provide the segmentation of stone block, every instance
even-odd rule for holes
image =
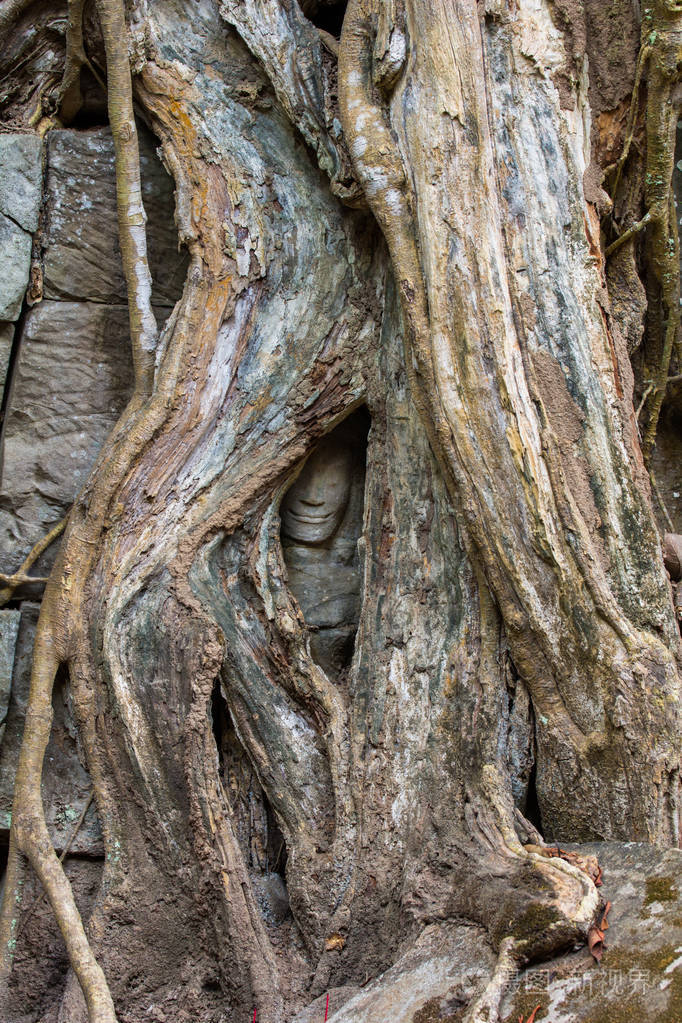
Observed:
[[[15,571],[31,548],[66,511],[85,480],[104,441],[124,407],[133,386],[127,306],[44,301],[31,309],[26,319],[13,374],[2,443],[2,480],[0,486],[0,567],[5,572]],[[46,573],[54,560],[55,543],[37,564],[35,574]]]
[[[125,304],[127,298],[118,239],[114,153],[112,136],[109,128],[98,128],[87,132],[70,130],[52,131],[49,138],[46,200],[48,209],[44,264],[44,297],[50,299],[83,300]],[[156,141],[146,129],[139,127],[139,136],[143,199],[147,217],[147,236],[150,267],[153,279],[153,302],[160,306],[172,306],[180,296],[187,266],[187,254],[178,252],[177,232],[174,221],[174,184],[156,154]]]
[[[32,233],[37,229],[41,198],[42,175],[41,166],[41,138],[30,134],[9,133],[0,135],[0,320],[15,321],[21,312],[24,294],[29,278],[32,242]]]
[[[0,323],[0,395],[4,389],[11,354],[15,328],[13,323]]]
[[[0,320],[11,321],[17,320],[21,311],[24,295],[29,279],[32,245],[32,237],[8,217],[0,212]]]
[[[19,626],[20,614],[19,610],[1,610],[0,615],[0,745],[2,742],[10,698],[16,643]]]
[[[90,797],[91,785],[89,776],[79,759],[75,725],[69,704],[68,681],[63,675],[58,675],[53,694],[53,726],[45,757],[41,790],[50,836],[58,852],[62,850],[75,830],[75,826]],[[0,834],[6,839],[11,823],[14,782],[22,736],[30,681],[33,645],[40,605],[23,602],[16,646],[11,695],[4,739],[0,751]],[[91,804],[71,847],[72,853],[93,856],[103,856],[103,846],[99,823],[94,806]]]
[[[42,140],[38,135],[23,133],[0,134],[0,211],[26,232],[31,233],[37,231],[40,207],[42,186],[42,169],[41,162]]]

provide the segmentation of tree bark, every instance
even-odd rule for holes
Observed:
[[[679,722],[678,637],[660,557],[660,543],[644,488],[632,406],[632,377],[606,320],[598,218],[580,189],[590,155],[584,129],[585,97],[576,96],[574,109],[565,110],[547,72],[561,63],[563,43],[543,5],[521,3],[512,19],[492,9],[481,25],[478,12],[463,4],[453,13],[440,4],[405,4],[404,22],[389,26],[391,41],[380,32],[386,8],[354,0],[346,14],[340,60],[341,102],[349,144],[368,197],[389,241],[407,321],[413,387],[452,492],[458,495],[475,557],[500,607],[515,663],[530,689],[537,716],[538,794],[544,821],[558,837],[588,833],[676,842],[679,834]],[[381,98],[381,63],[392,44],[406,66],[391,71],[403,75],[388,100]],[[562,794],[580,792],[573,820]],[[527,52],[530,36],[545,40],[542,53]],[[466,210],[454,209],[461,194],[468,196]],[[561,439],[570,431],[572,444],[562,452]],[[426,41],[408,50],[409,38]]]
[[[337,60],[297,4],[275,0],[148,0],[132,7],[128,29],[108,27],[104,0],[99,5],[107,50],[135,53],[134,99],[158,137],[175,185],[179,237],[192,259],[183,294],[156,343],[145,281],[143,231],[126,221],[126,189],[140,192],[134,131],[121,145],[121,124],[131,124],[132,99],[111,108],[122,187],[119,196],[138,386],[70,515],[39,623],[34,677],[48,692],[59,664],[66,664],[107,851],[101,893],[85,935],[47,836],[42,808],[20,785],[13,829],[18,848],[56,872],[43,878],[77,969],[80,952],[106,976],[113,1006],[88,1005],[90,1019],[141,1020],[150,1005],[206,1023],[226,1011],[282,1021],[328,987],[373,977],[432,922],[464,916],[486,927],[499,969],[469,1011],[470,1020],[495,1018],[507,967],[583,939],[599,905],[593,878],[583,864],[545,856],[522,813],[529,787],[517,760],[533,757],[542,828],[548,841],[610,838],[679,844],[680,639],[639,445],[628,354],[609,309],[599,215],[582,187],[593,158],[586,68],[559,89],[571,46],[546,0],[471,5],[460,0],[349,0]],[[334,678],[312,658],[310,629],[289,584],[280,538],[280,501],[320,439],[362,406],[370,415],[361,554],[361,611],[350,666]],[[238,838],[245,819],[227,789],[215,737],[223,701],[235,755],[286,848],[286,888],[292,916],[282,932],[258,906],[259,873]],[[38,777],[50,722],[42,712],[39,731],[27,729],[26,756]],[[72,977],[59,1018],[86,1019],[86,1009]],[[14,893],[10,882],[3,909],[7,953]],[[84,991],[102,989],[80,970]]]

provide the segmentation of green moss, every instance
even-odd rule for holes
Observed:
[[[432,998],[421,1007],[412,1017],[412,1023],[460,1023],[463,1017],[464,1009],[458,1010],[453,1014],[441,1015],[441,1000],[438,998]]]
[[[656,975],[663,974],[667,967],[680,956],[679,946],[669,945],[650,953],[646,953],[641,956],[641,960],[650,971]],[[682,982],[682,975],[676,978]]]
[[[646,886],[645,905],[649,905],[655,902],[676,901],[680,894],[673,878],[669,877],[650,877],[646,879]]]
[[[543,1020],[548,1020],[547,1014],[550,1000],[548,992],[526,991],[519,991],[515,997],[512,1010],[504,1020],[503,1023],[518,1023],[519,1017],[526,1021],[538,1004],[540,1007],[534,1019],[539,1023]]]
[[[652,990],[659,991],[658,985],[663,980],[669,980],[670,984],[661,994],[663,999],[668,999],[665,1007],[658,1011],[652,1007],[650,998],[639,993],[624,997],[606,999],[590,1016],[584,1018],[580,1023],[629,1023],[633,1020],[655,1023],[680,1023],[682,1019],[682,971],[678,970],[668,975],[664,974],[666,968],[680,956],[679,945],[667,945],[648,953],[622,949],[606,950],[601,968],[620,971],[626,976],[630,970],[637,969],[645,971],[652,976]]]
[[[648,952],[637,950],[635,946],[607,948],[600,967],[593,965],[585,976],[587,983],[585,989],[580,988],[572,995],[568,993],[561,1009],[570,1012],[572,996],[581,1023],[682,1023],[682,969],[665,974],[666,969],[680,957],[680,943],[676,942]],[[549,1004],[549,992],[519,991],[514,999],[512,1012],[505,1018],[505,1023],[518,1023],[519,1016],[525,1019],[539,1002],[543,1006],[537,1015],[538,1023],[547,1018],[546,1009]],[[619,991],[617,985],[609,991],[609,976],[624,978],[625,984],[632,971],[638,971],[640,977],[648,979],[635,989],[631,986]],[[591,997],[587,992],[590,976],[595,986]],[[660,990],[659,985],[664,980],[669,982],[667,988]],[[600,980],[607,986],[600,991]]]
[[[624,999],[619,1002],[611,1000],[598,1007],[593,1013],[581,1019],[581,1023],[632,1023],[646,1020],[645,1008],[640,997],[633,1000],[629,998]]]
[[[538,941],[538,937],[546,934],[553,925],[563,922],[563,918],[555,908],[539,903],[532,903],[513,922],[508,933],[522,944],[534,944]]]

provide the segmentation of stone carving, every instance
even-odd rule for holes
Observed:
[[[368,415],[361,409],[329,434],[309,457],[300,474],[283,499],[281,509],[283,551],[291,590],[300,604],[305,620],[311,631],[310,648],[314,659],[330,676],[338,676],[350,661],[359,614],[361,575],[357,544],[362,528],[366,447]]]

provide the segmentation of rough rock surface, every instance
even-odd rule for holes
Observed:
[[[503,1020],[516,1022],[523,1011],[529,1013],[539,1004],[536,1021],[556,1023],[679,1023],[682,1019],[682,852],[678,850],[665,851],[641,844],[595,843],[579,847],[581,852],[597,854],[604,873],[602,898],[612,901],[604,955],[599,965],[582,949],[525,971],[518,980],[515,991],[506,999]]]
[[[103,442],[116,421],[131,390],[132,378],[127,307],[92,303],[43,302],[31,309],[27,317],[13,376],[4,433],[0,493],[0,563],[5,571],[15,570],[36,541],[63,515],[86,478]],[[38,574],[53,562],[54,547],[38,565]]]
[[[39,136],[27,133],[17,134],[12,133],[0,135],[0,212],[9,217],[27,232],[32,233],[37,229],[41,196],[41,155],[42,141]]]
[[[427,927],[415,944],[393,967],[361,989],[352,988],[353,995],[348,999],[349,988],[342,988],[330,993],[329,1020],[336,1023],[377,1023],[389,1020],[393,1023],[429,1023],[440,1020],[458,1020],[460,1012],[491,975],[496,960],[483,930],[473,925],[444,924]],[[326,1000],[323,996],[295,1017],[294,1023],[311,1023],[323,1019]]]
[[[31,548],[68,509],[130,394],[132,374],[126,293],[118,244],[113,143],[109,129],[100,128],[85,132],[66,130],[49,133],[44,236],[44,300],[27,312],[20,338],[3,430],[0,490],[0,565],[5,572],[15,570]],[[187,263],[186,254],[178,252],[174,213],[173,183],[156,156],[154,136],[140,128],[141,165],[156,313],[160,325],[181,293]],[[37,563],[34,574],[47,574],[54,560],[56,545]],[[0,332],[0,372],[9,356],[12,338]],[[27,200],[20,200],[21,223],[37,227],[37,209],[32,221]],[[40,590],[23,590],[24,596],[37,596]]]
[[[24,295],[29,276],[33,232],[37,229],[41,198],[41,140],[37,135],[8,133],[0,136],[0,265],[2,269],[0,276],[0,320],[15,321],[20,314]]]
[[[603,899],[612,901],[603,959],[598,964],[583,947],[547,962],[537,964],[513,977],[502,1006],[502,1020],[509,1023],[528,1018],[537,1005],[536,1023],[680,1023],[682,1019],[682,851],[663,850],[637,843],[595,843],[570,848],[597,855],[604,872]],[[464,1018],[464,1005],[491,975],[495,957],[483,933],[475,927],[444,924],[427,928],[416,943],[392,968],[361,989],[347,987],[330,992],[330,1023],[366,1023],[389,1020],[393,1023],[457,1023]],[[325,995],[296,1016],[294,1023],[313,1023],[324,1018]]]
[[[3,269],[0,279],[0,319],[12,321],[18,318],[21,310],[23,298],[29,277],[32,242],[31,236],[4,214],[0,214],[0,263]]]
[[[45,242],[44,275],[44,296],[49,299],[87,300],[110,303],[125,303],[127,299],[118,239],[113,140],[108,127],[85,132],[67,130],[51,132],[49,138],[46,204],[48,212]],[[156,155],[154,137],[140,126],[139,133],[143,199],[147,216],[147,233],[150,267],[153,280],[152,303],[162,306],[173,305],[180,294],[187,266],[186,254],[178,252],[177,232],[174,221],[173,182]]]
[[[15,328],[13,323],[0,323],[0,394],[4,390],[11,353]]]
[[[88,773],[81,764],[78,754],[75,725],[69,708],[68,689],[64,677],[58,677],[53,698],[54,721],[44,763],[42,793],[50,834],[58,853],[62,850],[71,836],[90,795],[91,785]],[[12,695],[4,738],[0,747],[0,839],[7,840],[11,819],[14,780],[23,730],[23,723],[29,687],[34,634],[39,612],[39,605],[26,602],[22,606],[12,684]],[[102,838],[94,806],[90,805],[84,820],[76,834],[71,847],[73,852],[93,856],[103,856]]]
[[[15,610],[2,610],[0,614],[0,742],[1,744],[5,729],[5,723],[9,705],[15,650],[20,617],[20,612]]]

